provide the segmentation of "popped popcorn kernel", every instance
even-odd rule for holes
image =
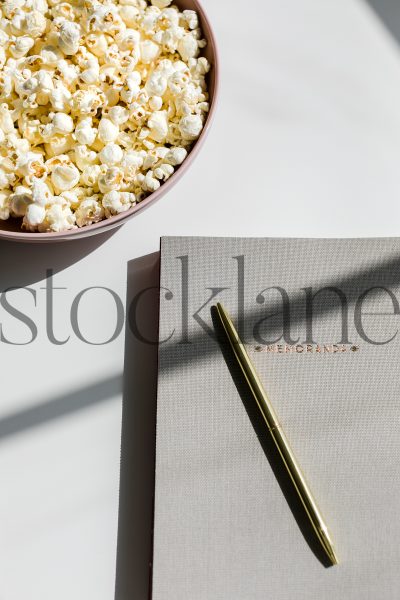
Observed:
[[[104,218],[104,210],[99,201],[99,196],[92,196],[82,201],[79,206],[75,212],[76,222],[79,228],[80,227],[98,222]]]
[[[201,134],[209,111],[209,99],[206,76],[211,66],[201,52],[206,43],[202,36],[197,13],[192,10],[181,10],[170,0],[78,0],[70,2],[55,0],[5,0],[1,3],[0,54],[0,141],[2,152],[0,171],[0,220],[19,217],[22,229],[33,232],[57,232],[86,226],[127,211],[161,186],[185,160],[193,144]]]

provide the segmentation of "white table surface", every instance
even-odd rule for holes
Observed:
[[[193,168],[168,196],[104,240],[30,248],[4,242],[0,244],[0,292],[11,286],[28,286],[37,293],[35,307],[33,294],[22,289],[10,292],[7,299],[31,317],[38,326],[38,338],[29,345],[0,345],[2,389],[0,406],[0,600],[108,600],[114,597],[116,558],[124,340],[124,331],[110,344],[95,346],[82,343],[71,330],[69,312],[73,298],[87,286],[105,286],[115,291],[125,303],[128,261],[158,250],[160,235],[308,236],[397,236],[400,232],[400,53],[397,44],[364,0],[255,0],[248,4],[235,0],[203,0],[219,41],[222,65],[222,85],[219,109],[213,129]],[[110,296],[98,290],[86,295],[80,306],[81,329],[89,339],[101,341],[110,336],[115,324],[115,308]],[[66,288],[55,292],[54,328],[58,338],[71,337],[65,345],[54,346],[46,337],[44,284],[47,269],[54,269],[54,286]],[[29,341],[29,330],[0,307],[2,335],[16,342]],[[122,592],[116,600],[126,600]]]

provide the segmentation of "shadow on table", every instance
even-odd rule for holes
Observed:
[[[371,6],[382,21],[399,43],[400,41],[400,4],[399,0],[365,0]]]
[[[128,262],[127,319],[125,351],[121,453],[119,510],[115,600],[144,600],[150,597],[153,525],[156,414],[158,314],[159,298],[159,253],[155,253]],[[145,342],[143,338],[147,340],[154,340],[155,344]]]
[[[61,394],[49,400],[10,414],[0,419],[0,443],[12,436],[23,433],[34,428],[48,424],[65,416],[85,410],[102,403],[109,401],[120,393],[121,389],[122,379],[122,375],[117,375],[108,377],[73,391]]]
[[[94,251],[111,238],[119,228],[114,228],[108,231],[87,237],[63,242],[51,243],[23,243],[4,240],[0,240],[0,292],[12,287],[24,287],[45,279],[48,270],[57,273],[77,262]]]

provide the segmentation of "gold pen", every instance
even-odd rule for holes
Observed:
[[[284,432],[279,423],[277,416],[243,344],[228,314],[219,302],[216,307],[219,318],[237,360],[254,398],[259,408],[284,464],[290,476],[292,482],[315,532],[317,537],[321,544],[332,565],[339,564],[328,529],[301,471]]]

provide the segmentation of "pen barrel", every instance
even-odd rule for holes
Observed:
[[[318,507],[303,475],[283,430],[280,425],[278,418],[264,388],[241,340],[229,316],[222,305],[218,302],[217,311],[228,340],[246,380],[278,450],[283,463],[290,477],[294,487],[302,503],[309,520],[320,542],[332,564],[337,564],[337,559],[329,533]]]
[[[330,536],[321,513],[302,472],[285,434],[279,422],[278,417],[272,405],[243,344],[239,341],[232,346],[241,368],[277,448],[283,463],[287,471],[306,512],[310,522],[317,536],[334,564],[336,561]]]
[[[320,537],[325,532],[326,537],[329,535],[325,525],[324,520],[320,511],[291,448],[283,430],[280,428],[270,429],[270,433],[273,439],[288,473],[294,485],[296,491],[305,509],[316,534]]]

